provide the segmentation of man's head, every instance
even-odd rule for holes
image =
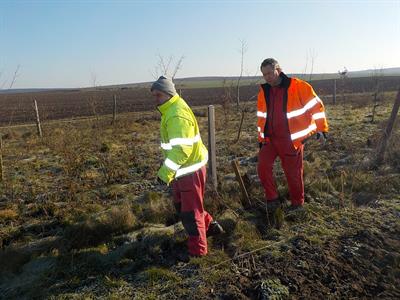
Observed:
[[[266,58],[261,64],[260,68],[263,75],[264,80],[269,84],[272,86],[277,86],[280,82],[280,76],[279,76],[282,71],[278,62],[278,61],[273,58]]]
[[[154,97],[158,106],[169,100],[172,96],[176,95],[176,92],[174,83],[169,79],[164,76],[160,76],[157,81],[154,82],[151,87],[151,92]]]

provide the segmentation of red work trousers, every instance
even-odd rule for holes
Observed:
[[[293,206],[303,205],[304,203],[303,163],[303,150],[304,146],[302,145],[297,149],[295,149],[290,138],[271,138],[269,142],[263,144],[259,152],[258,163],[258,174],[265,191],[265,196],[267,201],[271,201],[276,199],[279,197],[273,175],[273,168],[276,158],[279,157],[288,183],[290,199]]]
[[[211,216],[203,207],[203,202],[206,179],[206,168],[204,165],[202,168],[195,172],[177,179],[173,184],[173,189],[174,203],[176,208],[180,214],[181,221],[186,231],[189,236],[188,241],[188,250],[190,255],[197,256],[201,256],[206,255],[208,251],[207,246],[207,241],[206,232],[212,220],[213,220]]]

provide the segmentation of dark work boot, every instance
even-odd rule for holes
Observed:
[[[285,212],[285,219],[289,221],[299,221],[303,220],[307,218],[307,212],[304,207],[303,205],[295,205],[297,206],[292,205],[288,207]]]
[[[282,222],[281,223],[281,219],[278,215],[282,214],[281,202],[279,198],[274,199],[276,200],[268,201],[266,203],[266,209],[267,223],[272,227],[280,227]]]
[[[209,237],[214,236],[225,233],[225,232],[221,225],[216,221],[212,221],[209,226],[208,231],[207,229],[206,236]]]

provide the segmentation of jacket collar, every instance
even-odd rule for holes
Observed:
[[[161,114],[165,114],[166,111],[180,98],[178,94],[172,96],[169,100],[162,104],[158,106],[158,110],[159,110]]]
[[[282,87],[287,89],[288,88],[290,84],[291,78],[287,76],[284,72],[281,72],[279,76],[280,76],[281,80],[280,84],[277,86]],[[263,85],[269,89],[271,86],[271,85],[267,83],[263,83],[265,84]]]
[[[280,87],[287,88],[289,87],[291,79],[284,73],[282,71],[280,74],[281,79],[282,79],[280,84],[279,85]]]

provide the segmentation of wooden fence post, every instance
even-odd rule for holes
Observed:
[[[2,151],[3,153],[2,133],[1,135],[0,133],[0,181],[1,183],[4,179],[4,175],[3,160]]]
[[[208,141],[209,163],[209,171],[212,182],[212,184],[215,190],[217,190],[218,184],[217,178],[216,159],[216,151],[215,130],[215,110],[213,105],[209,105],[208,108]]]
[[[37,130],[39,137],[43,138],[42,137],[42,132],[40,120],[39,116],[38,105],[37,107],[37,102],[34,98],[34,105],[36,116],[36,120]]]
[[[336,96],[337,98],[336,93],[336,88],[337,84],[336,83],[336,79],[334,79],[333,88],[333,102],[334,106],[336,103]]]
[[[376,166],[379,166],[383,161],[388,142],[390,138],[395,121],[400,107],[400,88],[399,88],[396,99],[395,100],[391,114],[388,121],[381,140],[377,148],[376,158],[375,163]]]
[[[346,106],[346,101],[345,90],[346,78],[344,75],[341,80],[342,84],[342,98],[343,108],[347,107]]]
[[[113,113],[113,119],[112,124],[115,124],[117,116],[117,98],[115,94],[114,95],[113,100],[114,98]]]

